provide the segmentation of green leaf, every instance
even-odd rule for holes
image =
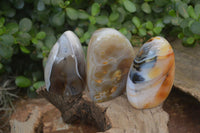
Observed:
[[[130,31],[129,30],[126,35],[125,35],[129,41],[130,39],[131,41],[132,35]]]
[[[193,19],[191,19],[188,24],[188,27],[192,27],[190,26],[196,21]]]
[[[33,44],[37,44],[38,43],[38,39],[34,38],[31,39],[33,40],[31,40]]]
[[[18,32],[19,28],[17,23],[13,22],[12,23],[8,23],[6,26],[6,29],[7,33],[12,34],[16,34],[14,33]]]
[[[147,34],[150,36],[153,36],[154,34],[152,30],[148,31],[147,30]]]
[[[89,14],[84,11],[85,10],[80,10],[78,15],[79,19],[83,19],[84,20],[89,18]]]
[[[78,18],[79,12],[73,8],[66,8],[66,13],[68,17],[72,20],[77,20]]]
[[[199,40],[200,39],[200,35],[194,35],[195,40]]]
[[[24,18],[20,20],[19,25],[19,29],[24,32],[27,32],[31,30],[32,26],[32,21],[31,20],[27,18]]]
[[[191,18],[186,18],[188,19],[183,19],[183,21],[181,21],[180,26],[182,28],[184,28],[189,27],[189,23],[192,23],[190,22],[194,20]]]
[[[155,13],[159,13],[163,12],[163,8],[159,6],[156,4],[152,5],[151,4],[151,8]],[[155,1],[155,3],[156,3],[156,2]]]
[[[41,40],[45,38],[46,37],[46,33],[42,31],[40,31],[40,32],[36,34],[36,38]]]
[[[176,13],[174,9],[172,9],[169,11],[169,15],[173,17],[176,17]]]
[[[193,44],[195,42],[195,38],[193,37],[188,37],[186,41],[188,45],[189,44]]]
[[[4,64],[0,63],[0,70],[4,69],[3,68],[3,65]]]
[[[45,85],[45,82],[43,81],[39,81],[35,83],[34,82],[33,86],[36,91],[39,87],[40,88]]]
[[[45,5],[43,1],[44,0],[39,0],[37,4],[37,10],[39,11],[41,11],[45,10]]]
[[[155,27],[163,27],[161,28],[165,27],[165,26],[162,21],[163,20],[158,20],[155,25]]]
[[[97,27],[95,25],[89,24],[88,29],[87,33],[88,31],[91,35],[96,29],[97,31]]]
[[[93,16],[97,16],[95,15],[99,14],[100,10],[100,5],[97,3],[93,3],[91,9],[91,15]]]
[[[51,4],[51,0],[41,0],[45,3],[43,4],[50,5]]]
[[[89,19],[89,20],[91,24],[95,24],[96,22],[96,18],[94,16],[90,16]]]
[[[169,2],[169,0],[155,0],[153,1],[157,4],[154,5],[159,6],[164,6],[168,4]]]
[[[148,14],[152,13],[151,12],[151,9],[150,5],[146,2],[144,3],[143,3],[141,7],[142,11]]]
[[[181,14],[184,18],[188,18],[189,16],[187,10],[188,7],[187,4],[183,3],[180,3],[178,6],[178,10],[179,14]]]
[[[49,48],[49,51],[55,43],[56,41],[56,37],[52,34],[48,35],[45,39],[45,46]]]
[[[147,21],[146,24],[146,28],[150,30],[154,29],[153,28],[153,23],[151,21]]]
[[[136,7],[134,3],[128,0],[124,0],[123,3],[124,6],[127,11],[132,12],[130,13],[136,12]]]
[[[82,28],[78,27],[73,31],[80,37],[83,36],[84,32],[84,30]]]
[[[96,18],[96,22],[101,25],[106,25],[108,22],[109,21],[107,16],[97,16]]]
[[[27,78],[23,76],[18,76],[17,78],[16,76],[15,83],[18,87],[25,88],[30,86],[31,85],[31,81]]]
[[[126,28],[122,28],[119,30],[123,35],[127,35],[128,32]]]
[[[52,5],[54,6],[58,6],[62,3],[64,3],[63,0],[51,0]]]
[[[0,27],[2,27],[3,26],[5,22],[5,18],[1,17],[0,20]]]
[[[165,16],[163,22],[164,24],[168,24],[172,22],[171,21],[173,17],[168,15],[169,16]]]
[[[194,36],[194,34],[189,27],[187,27],[183,29],[183,32],[184,36]]]
[[[176,26],[179,26],[181,21],[183,20],[179,17],[173,17],[171,21],[172,24]]]
[[[191,0],[182,0],[183,2],[189,4]]]
[[[109,17],[109,20],[112,21],[116,21],[119,17],[119,13],[115,12],[112,12]]]
[[[195,22],[191,25],[190,30],[195,34],[200,34],[200,22],[196,22],[198,21]]]
[[[126,28],[128,31],[131,31],[136,28],[134,24],[133,25],[132,21],[125,21],[127,22],[123,23],[122,27]]]
[[[120,7],[118,7],[117,10],[120,15],[117,21],[120,23],[122,23],[125,19],[125,15],[126,17],[127,13],[124,8]]]
[[[11,18],[15,16],[16,14],[16,13],[15,9],[11,8],[5,12],[5,14],[6,16]]]
[[[134,25],[138,28],[140,27],[141,23],[138,17],[136,17],[136,16],[132,18],[132,21]]]
[[[35,47],[39,50],[41,50],[42,49],[44,45],[42,41],[38,40],[38,42],[39,43],[35,44]],[[41,51],[36,51],[39,52]]]
[[[13,36],[8,34],[5,34],[1,36],[0,37],[2,44],[12,46],[10,45],[14,44],[14,37]]]
[[[135,28],[130,31],[134,34],[138,33],[137,32],[137,29]]]
[[[0,30],[0,35],[2,35],[6,32],[6,28],[5,27],[1,27]]]
[[[22,9],[24,6],[24,0],[17,0],[15,1],[14,2],[14,6],[18,9]]]
[[[80,38],[81,43],[86,42],[84,41],[88,41],[86,40],[89,39],[91,35],[89,32],[87,32],[83,35],[84,36]]]
[[[200,4],[196,4],[194,9],[196,14],[199,19],[200,16]]]
[[[43,77],[43,72],[41,70],[37,70],[37,71],[32,72],[32,78],[34,82],[41,80]]]
[[[20,45],[27,46],[30,44],[31,37],[30,34],[26,33],[19,33],[19,34],[16,39],[17,39],[17,41]]]
[[[28,54],[32,52],[24,46],[20,46],[20,49],[23,53]]]
[[[70,1],[66,1],[64,2],[65,6],[66,6],[70,5]]]
[[[62,26],[64,24],[65,20],[65,12],[61,11],[63,12],[59,12],[52,17],[52,21],[53,25],[58,26]]]
[[[192,18],[197,20],[198,18],[195,12],[193,7],[191,5],[187,7],[189,8],[187,9],[188,13],[190,16]]]
[[[153,30],[154,33],[158,35],[159,34],[161,33],[162,29],[162,27],[155,27]]]
[[[33,86],[31,86],[30,89],[31,92],[34,92],[35,90]]]
[[[179,39],[183,39],[184,38],[184,34],[182,32],[178,34],[178,37]]]
[[[146,29],[144,28],[140,28],[139,31],[139,35],[141,36],[145,36],[146,34]]]
[[[5,44],[0,44],[0,57],[1,57],[5,59],[10,59],[12,57],[13,53],[13,48],[9,46],[3,45]]]

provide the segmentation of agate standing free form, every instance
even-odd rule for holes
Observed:
[[[134,57],[134,51],[129,41],[126,37],[116,30],[111,28],[103,28],[94,32],[89,43],[87,55],[87,86],[92,100],[96,102],[101,102],[109,100],[121,94],[125,88],[126,85],[127,75],[133,59]]]
[[[128,99],[132,106],[139,109],[150,108],[154,107],[160,104],[166,99],[170,92],[173,84],[174,78],[175,64],[174,53],[171,46],[170,45],[167,40],[162,37],[157,36],[152,38],[145,43],[141,48],[136,56],[132,65],[129,72],[126,89]]]
[[[47,61],[45,68],[45,80],[47,92],[48,91],[61,95],[63,95],[72,96],[81,94],[82,92],[85,88],[85,80],[86,76],[85,69],[85,58],[84,53],[82,49],[82,47],[78,38],[74,33],[70,31],[67,31],[63,33],[59,39],[52,48]]]

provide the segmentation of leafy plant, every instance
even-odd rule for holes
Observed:
[[[85,50],[86,50],[91,36],[96,29],[104,27],[111,27],[117,29],[129,39],[134,46],[139,46],[146,40],[152,36],[160,35],[165,37],[172,36],[176,36],[183,40],[184,46],[194,46],[199,43],[200,35],[200,2],[197,0],[140,0],[34,0],[1,0],[0,3],[0,73],[15,76],[16,80],[15,82],[18,87],[25,87],[32,91],[36,89],[42,84],[44,84],[43,71],[44,66],[51,48],[61,34],[67,30],[71,30],[75,32],[79,38]]]

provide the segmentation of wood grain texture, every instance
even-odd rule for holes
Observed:
[[[136,133],[141,133],[139,132],[146,133],[168,133],[168,129],[167,125],[169,118],[168,114],[162,109],[162,105],[159,106],[155,108],[142,110],[138,110],[133,108],[129,103],[125,95],[122,95],[114,99],[107,102],[97,104],[93,102],[85,95],[84,95],[74,103],[71,107],[72,108],[66,108],[67,104],[63,104],[63,106],[56,106],[61,112],[62,117],[65,123],[72,123],[76,121],[82,121],[97,127],[99,131],[109,133],[120,133],[121,131],[125,132],[130,133],[133,131]],[[57,98],[57,95],[54,95],[46,91],[44,87],[37,91],[41,95],[47,99],[51,99],[50,103],[54,104],[58,102],[62,99]],[[52,100],[56,100],[57,102],[52,102]],[[62,108],[65,106],[65,109]]]
[[[200,45],[195,46],[194,48],[186,47],[183,46],[181,41],[180,40],[176,40],[171,42],[172,46],[174,50],[175,56],[175,67],[176,65],[175,71],[175,75],[174,86],[187,93],[188,93],[194,97],[199,101],[200,101]]]
[[[15,119],[10,120],[11,132],[12,133],[34,133],[38,132],[39,129],[40,131],[41,125],[41,116],[42,118],[41,112],[37,106],[36,108],[31,111],[26,117],[26,115],[22,118],[26,118],[26,120],[24,121],[20,121],[14,118]]]

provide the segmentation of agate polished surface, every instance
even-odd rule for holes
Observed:
[[[132,106],[139,109],[150,108],[157,106],[163,102],[166,99],[170,92],[173,84],[174,78],[175,64],[174,53],[172,48],[167,40],[162,37],[157,36],[157,37],[152,38],[145,43],[141,48],[136,56],[132,65],[128,76],[126,90],[128,99]]]
[[[47,61],[45,68],[45,77],[46,89],[51,92],[53,92],[60,95],[65,95],[72,96],[81,94],[85,87],[86,74],[85,71],[85,56],[78,38],[74,33],[70,31],[67,31],[63,33],[59,39],[52,48]]]
[[[121,94],[125,88],[126,85],[127,75],[133,59],[134,57],[134,51],[129,41],[126,37],[116,30],[115,29],[107,28],[102,28],[93,33],[93,34],[89,43],[87,58],[87,86],[92,100],[96,102],[101,102],[109,100]]]

